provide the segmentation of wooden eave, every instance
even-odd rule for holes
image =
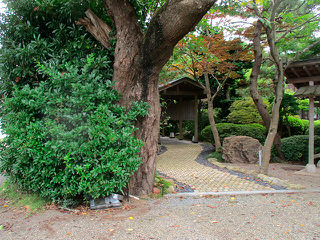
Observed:
[[[289,83],[293,84],[296,88],[300,88],[309,85],[309,82],[313,82],[315,86],[316,85],[320,85],[320,58],[316,58],[318,59],[313,59],[301,61],[294,62],[287,66],[286,67],[285,71],[285,75],[287,79],[287,83]]]
[[[199,83],[187,77],[171,81],[166,84],[162,85],[159,86],[159,92],[162,97],[175,98],[183,97],[184,98],[190,98],[196,96],[200,99],[206,97],[205,90]]]
[[[320,97],[320,85],[315,85],[317,86],[304,86],[299,88],[294,95],[296,97]]]

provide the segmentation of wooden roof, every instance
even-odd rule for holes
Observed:
[[[314,82],[314,85],[320,85],[320,58],[316,58],[318,59],[312,59],[301,61],[294,62],[288,65],[285,70],[285,75],[287,78],[287,83],[292,83],[296,88],[300,88],[305,86],[309,86],[309,82],[312,81]]]
[[[182,97],[186,99],[187,98],[193,98],[196,94],[200,100],[200,98],[204,98],[206,97],[205,90],[199,83],[187,77],[183,78],[177,79],[169,82],[166,84],[160,85],[159,88],[160,95],[163,97],[170,98],[177,98]]]
[[[320,85],[315,85],[317,86],[304,86],[299,88],[294,95],[296,97],[319,97],[320,95]]]

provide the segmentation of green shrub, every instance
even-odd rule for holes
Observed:
[[[289,133],[287,125],[288,123],[290,128],[291,134],[291,136],[296,135],[301,135],[305,134],[305,123],[303,123],[301,119],[293,116],[288,116],[288,119],[283,118],[281,129],[282,129],[281,134],[282,137],[289,137]]]
[[[318,136],[320,136],[320,120],[316,120],[315,122],[314,120],[314,134]],[[309,134],[309,122],[310,121],[306,120],[308,123],[308,125],[305,132],[307,133],[305,134]]]
[[[163,190],[162,194],[168,194],[168,188],[173,185],[172,184],[172,183],[166,180],[162,177],[159,176],[157,172],[156,171],[155,177],[155,181],[154,186],[161,190]]]
[[[222,153],[218,151],[219,152],[215,151],[217,152],[213,152],[209,154],[208,158],[214,158],[218,160],[218,162],[225,162],[225,161],[222,156]]]
[[[1,143],[0,173],[4,171],[25,190],[37,193],[42,197],[67,204],[77,203],[91,197],[95,198],[108,195],[115,192],[120,192],[127,184],[132,173],[136,171],[141,162],[138,154],[143,143],[132,135],[135,130],[133,123],[138,116],[144,116],[147,112],[146,104],[133,102],[130,110],[126,111],[126,109],[116,104],[120,96],[112,87],[111,81],[103,77],[98,70],[100,64],[108,59],[94,59],[90,57],[80,62],[58,64],[57,61],[41,68],[40,74],[49,75],[50,81],[40,82],[38,87],[31,88],[27,85],[20,88],[14,87],[13,96],[4,99],[2,110],[2,126],[7,136]]]
[[[261,124],[263,123],[260,115],[251,97],[250,98],[244,99],[238,100],[232,103],[231,107],[229,108],[230,112],[231,113],[227,116],[228,122],[238,124],[246,124],[257,123]],[[268,106],[270,105],[268,101],[264,100],[265,104]]]
[[[282,151],[284,154],[286,160],[292,162],[302,162],[305,164],[309,163],[308,162],[308,150],[309,136],[307,135],[300,135],[296,136],[293,136],[286,138],[281,139],[282,145]],[[315,136],[315,153],[319,153],[320,151],[320,136]]]
[[[216,124],[218,131],[220,135],[221,141],[222,142],[225,137],[236,136],[248,136],[259,140],[260,143],[264,143],[266,136],[266,128],[263,126],[259,124],[243,124],[223,123],[218,123],[220,124]],[[203,129],[201,133],[202,137],[205,141],[211,142],[214,146],[214,141],[210,126],[207,126],[207,127]]]
[[[303,127],[305,134],[307,133],[309,126],[309,120],[303,119],[301,119],[301,121],[303,125]]]

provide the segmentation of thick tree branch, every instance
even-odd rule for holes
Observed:
[[[267,128],[269,128],[270,122],[270,118],[269,113],[265,104],[261,96],[258,91],[258,86],[257,81],[260,71],[263,59],[262,56],[262,49],[261,44],[260,37],[262,33],[262,24],[259,20],[255,26],[255,36],[253,42],[254,52],[254,56],[255,60],[254,63],[250,77],[250,93],[253,100],[266,127]]]
[[[171,55],[174,47],[178,42],[182,38],[195,27],[205,13],[209,10],[216,0],[168,0],[165,5],[158,10],[152,18],[144,38],[142,49],[144,55],[148,56],[145,60],[144,64],[152,66],[162,67],[167,61]]]
[[[110,39],[109,35],[112,30],[109,26],[105,23],[89,9],[85,12],[86,16],[88,16],[75,22],[78,25],[84,25],[88,32],[90,32],[105,48],[109,49],[111,46],[109,40]]]

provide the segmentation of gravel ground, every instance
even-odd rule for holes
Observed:
[[[33,239],[31,240],[46,239],[52,239],[56,240],[65,239],[146,239],[224,239],[304,239],[320,239],[320,193],[308,193],[306,194],[284,194],[266,195],[232,196],[163,199],[157,200],[143,200],[132,202],[121,210],[111,210],[89,211],[84,209],[80,212],[76,213],[65,212],[53,209],[25,218],[26,211],[10,209],[10,204],[0,200],[0,224],[3,228],[0,232],[0,240]],[[9,207],[2,207],[7,203]]]

